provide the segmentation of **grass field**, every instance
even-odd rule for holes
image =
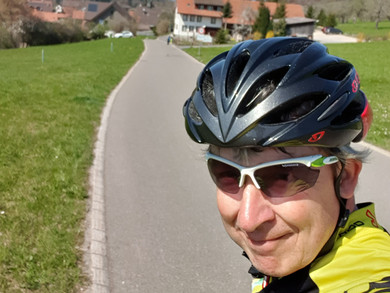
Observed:
[[[143,50],[143,43],[140,38],[95,41],[72,44],[0,51],[0,107],[1,111],[0,172],[0,292],[78,292],[85,281],[81,270],[82,253],[79,247],[83,241],[83,230],[82,225],[86,206],[88,169],[91,164],[95,130],[100,121],[100,115],[107,96],[138,58]]]
[[[390,121],[389,117],[390,109],[390,60],[389,56],[390,48],[390,41],[349,44],[331,44],[327,45],[330,53],[344,58],[354,64],[358,71],[361,82],[361,87],[366,94],[371,104],[374,114],[374,121],[367,137],[367,141],[385,149],[390,150]],[[213,57],[219,53],[229,50],[230,47],[215,47],[209,48],[201,47],[199,56],[199,49],[194,47],[185,50],[186,52],[193,56],[203,63],[208,62]]]
[[[390,40],[390,21],[381,21],[378,26],[377,30],[375,22],[357,22],[355,23],[351,22],[337,25],[337,28],[341,29],[345,34],[361,37],[364,40],[370,40],[368,41],[377,40]]]

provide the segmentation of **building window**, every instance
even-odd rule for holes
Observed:
[[[204,9],[204,5],[202,3],[200,6],[199,4],[199,9],[202,10]]]
[[[208,5],[207,9],[211,11],[213,10],[213,6],[209,5]]]
[[[190,21],[193,22],[195,21],[195,16],[193,15],[190,16]]]
[[[216,24],[216,18],[212,17],[211,20],[211,24]]]
[[[189,30],[190,32],[194,31],[194,26],[189,26]]]
[[[185,25],[182,26],[182,31],[185,32],[187,31],[187,26]]]
[[[183,15],[183,21],[187,21],[188,19],[188,15]]]
[[[202,17],[201,16],[197,16],[197,22],[202,22]]]

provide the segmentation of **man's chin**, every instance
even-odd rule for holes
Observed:
[[[294,272],[294,269],[288,267],[287,265],[280,262],[280,258],[271,256],[261,256],[248,254],[249,258],[250,259],[253,266],[260,272],[268,276],[277,277],[283,277],[290,274]]]

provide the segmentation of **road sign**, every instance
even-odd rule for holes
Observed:
[[[206,43],[212,43],[212,37],[209,35],[196,34],[196,39],[199,41]]]

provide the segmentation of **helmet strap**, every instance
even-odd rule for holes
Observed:
[[[346,207],[346,202],[347,200],[341,197],[340,187],[342,175],[345,165],[342,161],[341,163],[341,170],[335,181],[334,185],[336,196],[340,204],[340,208],[338,222],[333,233],[322,249],[317,257],[324,255],[330,251],[333,247],[339,233],[340,229],[342,229],[346,224],[348,220],[350,212]]]
[[[340,228],[344,228],[348,220],[350,212],[346,207],[346,199],[342,198],[341,194],[340,189],[341,180],[343,171],[344,171],[345,165],[342,161],[341,163],[341,170],[337,178],[336,178],[334,186],[335,186],[335,190],[336,196],[340,204],[340,209],[338,222],[337,227]]]

